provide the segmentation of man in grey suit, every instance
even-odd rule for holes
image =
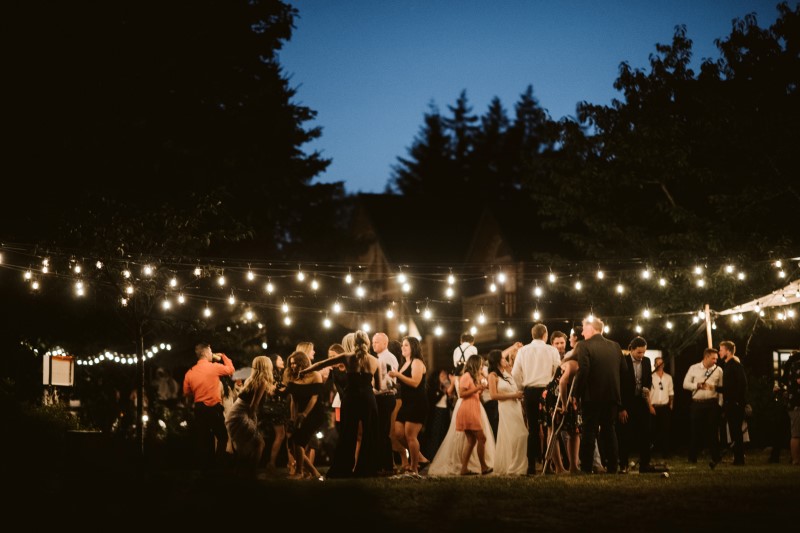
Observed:
[[[581,472],[591,473],[596,439],[600,439],[600,447],[605,455],[608,473],[616,473],[618,468],[618,443],[615,428],[615,424],[621,403],[620,383],[627,370],[619,344],[602,336],[604,324],[599,318],[591,316],[583,320],[583,333],[585,340],[579,342],[573,351],[579,366],[575,384],[575,393],[581,400],[583,422],[579,455]]]

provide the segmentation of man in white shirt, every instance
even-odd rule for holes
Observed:
[[[478,350],[474,345],[474,336],[468,333],[463,333],[460,338],[460,345],[456,347],[453,353],[453,361],[454,373],[456,376],[460,375],[467,360],[471,355],[478,355]]]
[[[689,463],[697,463],[697,453],[703,446],[707,445],[711,455],[710,469],[714,469],[721,459],[721,455],[719,447],[718,430],[720,421],[720,397],[715,388],[723,383],[723,370],[717,365],[718,351],[713,348],[708,348],[703,351],[703,361],[689,367],[683,382],[683,388],[692,392],[692,400],[690,410],[690,416],[691,438],[688,457]]]
[[[653,439],[654,451],[659,450],[665,460],[670,456],[670,433],[671,419],[674,401],[674,388],[672,376],[664,371],[664,362],[662,357],[656,357],[654,361],[655,369],[652,376],[652,386],[650,390],[651,412],[653,416]]]
[[[524,406],[529,430],[527,445],[528,468],[527,475],[535,475],[539,457],[541,452],[541,445],[538,425],[539,421],[539,405],[542,394],[552,379],[560,363],[560,357],[557,349],[547,343],[548,335],[547,327],[543,324],[535,324],[531,331],[533,341],[529,344],[524,346],[518,350],[512,370],[512,376],[518,388],[523,391]]]
[[[387,475],[393,473],[394,464],[390,434],[392,423],[392,416],[396,403],[396,386],[395,379],[389,376],[388,372],[392,370],[396,371],[400,368],[396,356],[388,350],[388,336],[382,332],[377,332],[372,338],[372,347],[379,362],[379,373],[383,385],[378,389],[374,389],[378,408],[379,441],[378,448],[378,470]]]

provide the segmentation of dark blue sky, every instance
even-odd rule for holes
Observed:
[[[280,59],[298,93],[296,101],[319,112],[315,124],[323,128],[322,138],[306,148],[320,151],[333,162],[319,181],[344,181],[348,192],[382,192],[398,156],[406,156],[431,101],[444,113],[464,89],[476,115],[484,114],[491,98],[498,95],[510,116],[520,94],[532,83],[535,96],[554,119],[574,114],[578,101],[606,104],[619,95],[612,87],[622,61],[644,69],[657,43],[670,43],[676,26],[684,23],[693,45],[696,68],[704,57],[719,57],[712,41],[730,34],[732,21],[754,11],[762,28],[776,20],[778,0],[379,0],[287,0],[301,12],[292,39],[280,53]]]

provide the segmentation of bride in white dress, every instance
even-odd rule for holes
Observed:
[[[427,476],[460,476],[462,465],[462,456],[467,440],[465,432],[456,430],[456,416],[462,402],[460,396],[454,406],[448,431],[427,471]],[[484,456],[486,464],[490,470],[493,466],[495,451],[495,441],[489,420],[485,410],[481,404],[481,425],[486,439]],[[472,451],[469,463],[470,470],[481,472],[481,467],[477,453],[477,446]],[[458,395],[459,387],[457,375],[455,389]]]
[[[500,350],[493,350],[488,354],[489,376],[489,389],[492,399],[498,399],[499,413],[498,435],[495,449],[494,462],[494,470],[495,474],[516,475],[526,475],[528,466],[527,453],[527,445],[528,431],[524,420],[522,406],[520,402],[523,396],[523,392],[518,390],[510,372],[510,365]]]

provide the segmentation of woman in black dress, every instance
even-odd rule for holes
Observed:
[[[395,438],[409,450],[409,475],[413,477],[419,477],[420,447],[418,437],[427,417],[428,409],[425,374],[427,370],[422,358],[422,351],[420,341],[415,337],[408,336],[403,339],[401,351],[405,361],[399,371],[390,371],[387,375],[397,379],[400,384],[400,398],[402,403],[395,420],[394,429]]]
[[[354,351],[329,358],[313,365],[301,373],[309,372],[335,365],[344,364],[348,376],[341,394],[341,414],[340,431],[333,459],[327,474],[328,478],[365,477],[377,476],[378,466],[377,456],[378,444],[378,411],[373,386],[381,386],[378,359],[369,353],[370,341],[366,333],[360,330],[355,333]]]
[[[324,386],[321,375],[315,371],[309,372],[301,375],[302,371],[310,366],[309,357],[303,352],[296,351],[289,357],[286,372],[285,379],[290,400],[289,444],[296,462],[296,470],[290,479],[300,479],[307,477],[304,468],[308,467],[310,474],[317,478],[322,477],[308,457],[307,450],[311,439],[325,424],[325,413],[319,400],[319,395],[324,393]]]

